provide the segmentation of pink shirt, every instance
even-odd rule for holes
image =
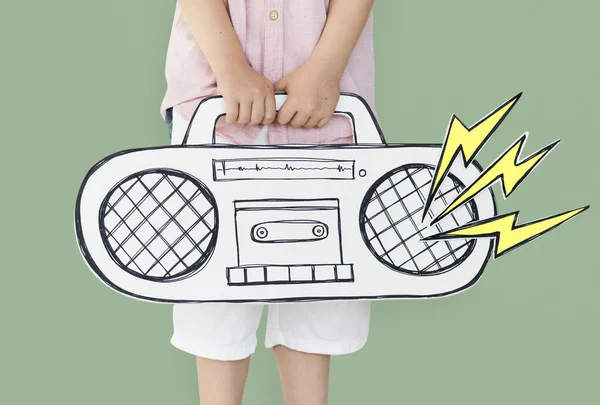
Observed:
[[[273,83],[300,66],[307,61],[318,41],[326,22],[329,0],[301,0],[295,1],[273,0],[256,1],[234,0],[224,0],[228,8],[232,23],[251,66]],[[189,120],[202,98],[218,94],[215,77],[206,59],[197,44],[181,10],[177,4],[167,55],[166,67],[167,90],[160,110],[163,116],[167,108],[173,107],[184,119]],[[372,28],[373,23],[371,14],[351,57],[340,83],[340,91],[358,94],[374,109],[374,64]],[[353,140],[348,118],[335,115],[324,128],[305,129],[275,124],[269,126],[269,140],[271,144],[298,143],[347,143]],[[262,127],[257,127],[228,124],[222,119],[217,124],[217,133],[237,144],[251,143]]]

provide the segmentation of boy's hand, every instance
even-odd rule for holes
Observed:
[[[225,3],[217,0],[177,0],[191,28],[193,34],[200,48],[206,57],[216,77],[218,90],[223,95],[226,106],[226,121],[232,123],[260,125],[272,123],[276,112],[273,85],[249,65],[246,56],[232,24]]]
[[[234,64],[231,68],[217,76],[217,84],[219,92],[222,94],[226,105],[226,122],[233,123],[255,125],[267,125],[272,123],[276,115],[276,108],[273,84],[256,71],[246,63]]]
[[[288,124],[297,128],[302,127],[307,128],[322,127],[327,124],[333,115],[340,96],[339,83],[340,77],[325,66],[320,65],[310,60],[302,66],[288,74],[275,84],[275,91],[286,91],[288,96],[286,101],[277,114],[276,121],[280,124]]]
[[[351,55],[370,15],[374,0],[330,0],[327,21],[318,43],[307,62],[302,66],[281,79],[275,86],[276,91],[282,90],[288,92],[288,98],[277,115],[277,122],[284,124],[290,123],[294,127],[312,128],[316,126],[321,127],[328,123],[333,114],[339,98],[339,83]]]

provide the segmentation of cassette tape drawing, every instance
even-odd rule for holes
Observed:
[[[336,113],[348,115],[354,126],[355,145],[227,145],[214,143],[216,120],[225,113],[222,97],[207,98],[198,107],[185,136],[184,144],[124,151],[108,157],[89,170],[77,197],[75,225],[80,249],[89,267],[103,282],[121,293],[144,300],[163,302],[262,302],[306,300],[420,298],[454,294],[476,283],[492,253],[493,240],[473,238],[426,241],[422,238],[496,216],[494,197],[488,188],[432,226],[428,223],[482,173],[479,167],[455,162],[438,189],[424,220],[423,210],[440,154],[440,145],[387,144],[370,108],[359,96],[342,93]],[[278,108],[285,100],[285,94],[276,94]]]

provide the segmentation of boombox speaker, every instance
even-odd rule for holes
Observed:
[[[335,113],[349,116],[354,130],[355,145],[227,145],[214,143],[216,122],[225,113],[222,97],[206,98],[197,108],[182,145],[127,150],[111,155],[94,166],[85,177],[77,198],[75,220],[77,239],[84,259],[96,276],[114,290],[139,299],[161,302],[266,302],[303,300],[421,298],[454,294],[476,283],[493,251],[491,239],[461,239],[423,241],[424,237],[496,215],[494,198],[489,188],[433,226],[426,221],[438,215],[482,170],[476,165],[465,166],[457,159],[442,183],[423,222],[423,209],[441,149],[440,145],[387,144],[373,114],[363,99],[353,94],[342,94]],[[285,102],[286,94],[275,95],[278,108]]]

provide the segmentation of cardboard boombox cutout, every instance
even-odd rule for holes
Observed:
[[[113,154],[95,165],[85,177],[76,202],[76,231],[80,249],[91,270],[108,286],[131,297],[158,302],[228,302],[412,298],[435,297],[459,292],[477,282],[492,252],[493,240],[473,238],[424,241],[427,236],[496,216],[495,202],[491,190],[487,189],[431,227],[427,221],[441,212],[464,188],[481,174],[479,166],[456,161],[443,180],[423,221],[423,211],[442,146],[418,144],[387,144],[373,113],[361,97],[342,93],[335,113],[348,115],[353,124],[355,141],[353,145],[291,145],[247,146],[215,144],[215,125],[225,111],[222,97],[207,98],[198,106],[182,145],[136,149]],[[278,108],[285,102],[285,94],[275,95]]]

